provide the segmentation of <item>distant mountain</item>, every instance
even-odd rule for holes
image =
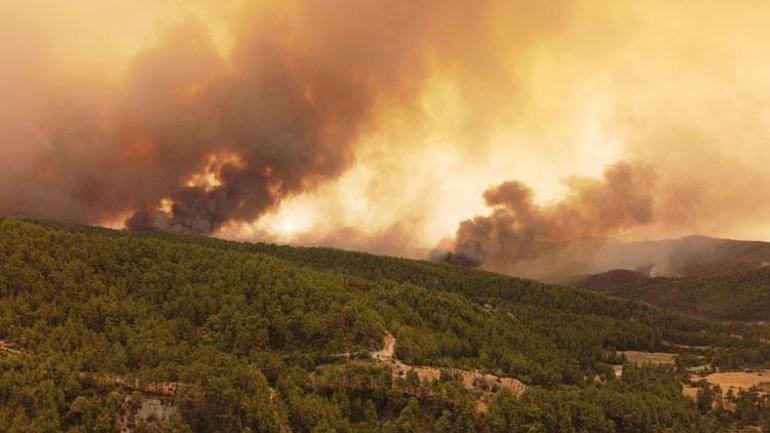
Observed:
[[[567,282],[571,285],[598,292],[604,292],[614,294],[613,291],[621,287],[625,287],[634,285],[651,280],[648,272],[630,270],[626,269],[616,269],[601,273],[576,277],[571,281]]]
[[[638,242],[629,242],[613,240],[592,239],[572,241],[558,247],[552,247],[532,259],[520,262],[505,271],[510,274],[552,282],[571,283],[584,277],[621,269],[645,274],[651,277],[663,276],[668,277],[710,276],[756,269],[770,264],[770,242],[730,240],[699,236],[689,236],[685,238]],[[620,276],[611,274],[604,277],[612,279]]]
[[[659,251],[668,253],[667,261],[649,264],[658,267],[651,270],[652,276],[660,275],[665,276],[700,276],[715,275],[754,269],[770,264],[770,242],[721,239],[699,236],[690,236],[684,238],[659,242]]]

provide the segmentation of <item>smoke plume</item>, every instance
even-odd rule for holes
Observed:
[[[192,18],[168,31],[133,57],[125,77],[115,86],[102,87],[80,80],[42,90],[36,114],[3,127],[4,140],[13,140],[27,148],[25,156],[6,155],[9,170],[0,193],[0,212],[81,222],[99,222],[125,214],[127,228],[135,230],[157,229],[211,234],[229,222],[251,222],[283,200],[340,175],[353,161],[353,147],[376,102],[386,99],[405,101],[420,78],[420,35],[426,13],[403,2],[399,7],[364,7],[353,1],[337,5],[351,13],[350,20],[331,16],[319,3],[288,11],[289,17],[255,12],[245,18],[228,55],[220,54],[205,26]],[[45,69],[45,60],[30,67]],[[391,33],[397,22],[400,30]]]
[[[535,204],[533,190],[519,181],[508,181],[487,190],[484,194],[485,203],[493,210],[490,215],[480,216],[461,222],[457,231],[454,253],[444,258],[449,262],[468,265],[483,264],[486,268],[507,272],[540,276],[535,269],[519,269],[523,262],[532,268],[534,261],[545,256],[553,259],[553,255],[562,253],[576,242],[602,242],[606,237],[628,228],[651,223],[654,217],[654,198],[655,176],[651,169],[644,165],[621,162],[606,167],[602,179],[571,177],[564,180],[569,191],[563,199],[546,205]],[[573,271],[570,269],[549,269],[549,274]]]

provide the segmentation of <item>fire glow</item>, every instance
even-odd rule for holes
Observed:
[[[192,188],[201,188],[208,192],[222,185],[221,173],[223,168],[227,165],[242,169],[244,165],[242,158],[236,153],[223,152],[212,154],[207,156],[205,166],[202,172],[196,173],[189,177],[184,183],[185,186]]]

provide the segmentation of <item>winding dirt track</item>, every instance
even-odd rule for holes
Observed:
[[[416,366],[405,364],[395,357],[395,350],[397,339],[387,330],[384,336],[382,349],[371,353],[371,358],[379,362],[389,364],[392,368],[394,378],[403,377],[410,371],[416,373],[420,381],[431,381],[441,379],[441,369],[428,366]],[[483,392],[487,392],[495,387],[506,389],[516,396],[520,396],[526,389],[526,385],[515,378],[498,376],[493,374],[485,374],[477,370],[472,371],[450,368],[445,370],[450,374],[459,376],[466,389]]]
[[[0,340],[0,355],[7,354],[15,354],[17,355],[22,353],[22,352],[13,348],[11,344],[3,340]]]

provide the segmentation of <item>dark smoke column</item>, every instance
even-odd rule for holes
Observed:
[[[219,51],[201,22],[191,19],[171,30],[133,58],[120,82],[101,83],[80,81],[44,91],[33,120],[11,124],[14,139],[25,152],[7,165],[0,190],[0,213],[81,223],[112,223],[128,214],[125,225],[132,230],[165,230],[209,234],[232,222],[252,222],[286,198],[304,192],[336,178],[353,164],[355,145],[365,128],[374,128],[376,110],[405,105],[418,95],[426,72],[424,54],[432,9],[405,1],[365,3],[352,0],[339,0],[331,14],[327,2],[300,2],[268,9],[247,7],[231,28],[234,45],[225,54]],[[0,136],[6,137],[5,124],[0,121]]]
[[[325,180],[336,177],[349,165],[352,158],[352,144],[358,133],[358,124],[366,116],[370,101],[370,94],[365,82],[357,83],[344,71],[316,71],[301,58],[291,59],[270,39],[258,34],[244,36],[235,49],[231,67],[209,81],[179,106],[177,100],[171,99],[168,115],[146,120],[151,125],[138,125],[142,129],[150,132],[151,140],[168,163],[161,166],[179,170],[174,182],[155,192],[156,199],[129,218],[126,226],[133,231],[154,229],[211,234],[228,221],[252,221],[285,197],[308,189]],[[141,71],[152,77],[141,77],[139,82],[153,82],[153,64]],[[159,201],[165,198],[173,203],[170,209],[159,210]],[[180,168],[174,164],[176,157],[185,162]],[[204,180],[195,183],[196,175]]]

